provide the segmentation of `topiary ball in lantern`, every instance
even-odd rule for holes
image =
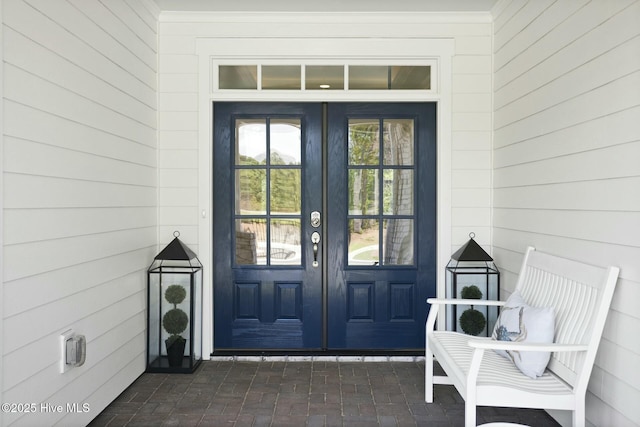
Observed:
[[[464,286],[461,292],[461,297],[464,299],[481,299],[483,295],[481,290],[480,290],[477,286],[474,285],[470,286]]]
[[[483,313],[474,309],[472,304],[470,309],[465,310],[460,317],[460,325],[462,329],[466,334],[476,336],[483,331],[486,325],[486,319]],[[464,299],[481,299],[483,295],[481,290],[477,286],[473,285],[471,286],[465,286],[461,292],[461,297]]]
[[[460,325],[462,329],[466,334],[476,336],[481,333],[484,329],[486,325],[486,320],[484,314],[477,310],[471,308],[464,311],[460,317]]]
[[[167,301],[175,306],[183,301],[186,297],[186,291],[184,287],[180,285],[175,284],[168,287],[165,291],[165,297]]]

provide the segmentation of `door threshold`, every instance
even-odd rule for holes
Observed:
[[[210,355],[210,360],[217,361],[244,361],[257,362],[261,361],[274,362],[419,362],[424,361],[424,352],[414,351],[339,351],[334,352],[328,351],[246,351],[216,351]]]

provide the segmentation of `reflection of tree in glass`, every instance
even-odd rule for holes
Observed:
[[[279,168],[277,169],[271,169],[271,209],[276,212],[286,212],[291,213],[300,211],[301,201],[300,168]],[[288,165],[282,155],[276,151],[272,151],[270,157],[271,166],[277,166]]]
[[[349,128],[349,165],[370,165],[375,166],[379,164],[379,126],[377,122],[374,123],[360,124],[352,124]],[[378,212],[369,212],[375,205],[376,200],[368,196],[376,194],[375,187],[376,183],[375,176],[375,170],[369,169],[352,169],[349,174],[349,188],[353,189],[349,195],[349,205],[358,211],[361,215],[374,214]],[[370,220],[364,219],[354,219],[352,232],[360,233],[371,227]]]
[[[413,211],[413,173],[399,167],[413,164],[413,129],[411,120],[387,120],[384,124],[384,157],[385,161],[384,178],[384,212],[388,215],[411,215]],[[405,265],[413,263],[413,239],[414,233],[412,220],[406,219],[389,218],[386,222],[385,233],[384,264],[391,265]]]
[[[275,167],[270,169],[271,191],[271,209],[277,212],[296,212],[300,211],[301,201],[300,168],[279,168],[279,166],[288,166],[285,159],[277,152],[272,152],[270,158],[270,165]],[[248,166],[239,170],[240,202],[243,209],[249,211],[260,211],[264,210],[266,194],[266,158],[257,159],[246,156],[240,156],[241,165]]]
[[[264,168],[259,169],[249,168],[240,170],[240,203],[243,209],[253,211],[259,211],[263,209],[264,204],[265,172]],[[253,158],[246,156],[241,156],[241,161],[243,165],[259,165],[259,162]]]
[[[350,130],[349,141],[349,164],[354,165],[376,165],[380,162],[378,160],[379,146],[379,125],[376,121],[375,123],[359,124],[351,125],[349,129]]]
[[[281,156],[277,151],[272,151],[270,157],[270,161],[272,165],[284,165],[285,163]]]
[[[271,209],[273,212],[286,213],[295,213],[300,211],[301,202],[300,187],[300,169],[271,169],[271,192],[270,196],[271,200]]]
[[[404,120],[384,121],[384,152],[385,166],[390,165],[384,169],[384,201],[385,213],[396,215],[411,214],[413,203],[413,183],[410,179],[411,175],[398,168],[398,166],[404,166],[411,165],[413,156],[412,122]]]

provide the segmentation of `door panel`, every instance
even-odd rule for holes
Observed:
[[[328,163],[328,200],[337,201],[328,205],[328,226],[327,237],[332,247],[328,260],[328,347],[332,349],[420,349],[424,344],[424,322],[427,309],[426,298],[435,295],[436,209],[435,181],[436,175],[435,104],[344,104],[329,104]]]
[[[313,232],[308,220],[311,210],[321,210],[321,106],[316,104],[215,103],[214,108],[214,307],[214,341],[216,349],[317,349],[321,347],[322,315],[321,292],[321,271],[309,262],[313,257],[309,236]]]
[[[435,179],[436,173],[435,104],[318,104],[220,103],[214,104],[214,269],[215,349],[297,349],[334,351],[351,350],[407,350],[424,348],[425,298],[435,295]],[[284,136],[287,130],[297,132],[299,141]],[[312,212],[320,213],[320,224],[312,224]],[[317,231],[319,243],[310,238]]]

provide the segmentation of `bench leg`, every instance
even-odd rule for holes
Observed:
[[[434,383],[433,378],[433,355],[427,345],[425,353],[425,403],[433,403],[433,387]]]
[[[576,407],[572,413],[573,417],[573,427],[585,427],[585,420],[586,416],[585,407],[585,403],[584,399],[579,399],[576,403]]]
[[[465,404],[465,427],[476,427],[476,410],[475,399],[470,399],[468,395]]]

